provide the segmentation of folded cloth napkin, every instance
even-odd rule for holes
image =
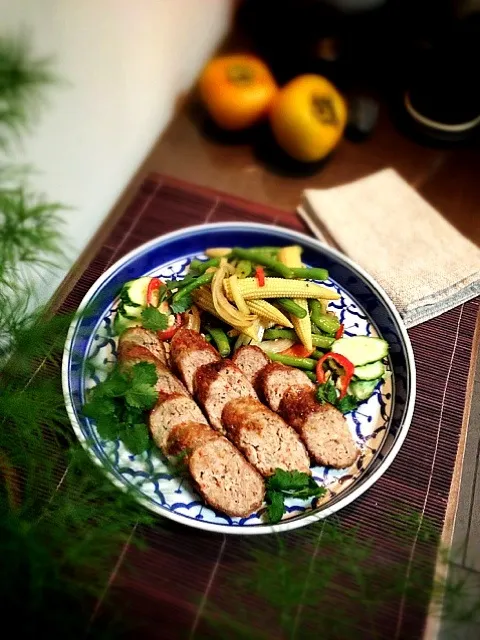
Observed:
[[[305,190],[298,212],[316,236],[327,243],[335,246],[374,276],[390,296],[401,314],[407,326],[413,326],[434,317],[480,294],[480,250],[453,227],[392,169],[386,169],[346,185],[322,190]]]

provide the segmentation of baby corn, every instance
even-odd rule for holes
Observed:
[[[221,320],[222,320],[221,316],[217,312],[214,306],[210,289],[206,288],[201,288],[194,291],[192,295],[197,306],[213,315]],[[254,340],[258,339],[259,326],[257,321],[252,326],[247,328],[234,327],[239,333],[244,334]]]
[[[340,298],[339,294],[323,286],[309,281],[268,277],[266,277],[264,286],[259,286],[256,278],[246,278],[238,280],[238,285],[241,295],[246,301],[263,299],[268,298],[280,298],[284,297],[297,299],[298,298],[310,298],[331,300],[335,300]],[[227,279],[223,283],[228,300],[232,300],[232,293]]]
[[[311,321],[308,312],[308,300],[296,297],[293,301],[307,312],[304,318],[300,318],[290,313],[290,318],[294,328],[303,345],[310,351],[313,351]],[[302,267],[301,256],[301,248],[298,246],[289,246],[281,249],[278,254],[277,259],[288,267],[293,268]]]
[[[277,308],[265,300],[251,300],[246,303],[250,312],[255,314],[263,319],[267,319],[276,324],[290,328],[294,327],[287,317]]]

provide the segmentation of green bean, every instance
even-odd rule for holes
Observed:
[[[320,329],[312,322],[311,321],[311,326],[312,334],[315,334],[322,335],[322,333]]]
[[[322,313],[321,306],[317,300],[311,300],[310,303],[311,318],[314,324],[320,329],[326,333],[331,334],[335,334],[338,329],[340,325],[338,318],[334,316],[330,316]]]
[[[168,290],[179,289],[180,289],[186,286],[192,282],[196,279],[196,276],[190,275],[192,274],[187,274],[183,279],[179,280],[171,280],[166,282],[166,286]]]
[[[210,343],[212,339],[211,335],[210,334],[206,334],[204,337],[205,341]]]
[[[274,361],[279,362],[283,364],[297,368],[313,371],[315,369],[317,362],[316,360],[308,358],[303,358],[275,353],[270,352],[266,351],[266,354]]]
[[[249,260],[254,263],[264,266],[271,269],[280,275],[285,278],[293,278],[293,271],[277,260],[262,252],[249,249],[236,248],[232,250],[232,255],[241,259]]]
[[[192,292],[194,290],[206,284],[208,284],[213,280],[214,273],[205,273],[197,277],[191,282],[180,290],[173,296],[172,301],[176,302]]]
[[[301,318],[305,318],[307,314],[307,311],[299,305],[293,300],[288,298],[278,298],[276,301],[281,308],[285,311],[290,313],[296,317]]]
[[[280,249],[280,247],[272,247],[266,246],[264,247],[252,247],[248,250],[255,251],[256,251],[264,253],[271,255],[277,255]]]
[[[250,260],[240,260],[237,265],[236,268],[236,274],[239,279],[243,279],[249,276],[252,271],[252,264]]]
[[[220,258],[212,258],[206,261],[192,260],[189,266],[191,271],[196,273],[194,275],[201,275],[205,273],[208,268],[213,267],[217,267],[220,263]]]
[[[208,328],[208,331],[216,345],[219,352],[222,357],[227,357],[230,353],[230,344],[227,336],[223,329],[217,328]]]
[[[280,339],[284,338],[291,339],[297,341],[298,337],[296,333],[293,329],[267,329],[264,333],[264,340],[273,339]]]
[[[312,382],[316,382],[317,380],[316,374],[312,371],[304,371],[304,372]]]
[[[326,353],[324,352],[326,351],[317,349],[311,353],[309,357],[317,360],[321,358]]]
[[[300,267],[296,268],[291,268],[291,270],[294,274],[294,277],[307,279],[320,280],[327,280],[329,275],[327,270],[322,268],[317,268]]]
[[[322,349],[329,349],[335,340],[331,337],[327,336],[316,335],[312,335],[312,343],[313,345]]]

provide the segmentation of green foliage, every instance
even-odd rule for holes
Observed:
[[[0,148],[8,149],[13,137],[17,138],[28,130],[33,119],[37,114],[45,96],[44,89],[58,82],[58,77],[53,73],[50,59],[40,59],[33,56],[27,34],[11,37],[3,35],[0,39],[0,94],[1,98],[0,117]]]

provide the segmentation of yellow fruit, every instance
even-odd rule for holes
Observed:
[[[333,85],[325,77],[314,75],[306,75],[297,77],[280,90],[273,104],[270,114],[271,127],[278,143],[286,153],[297,160],[304,162],[312,162],[319,161],[330,153],[340,141],[344,130],[347,118],[347,107],[345,101]]]

